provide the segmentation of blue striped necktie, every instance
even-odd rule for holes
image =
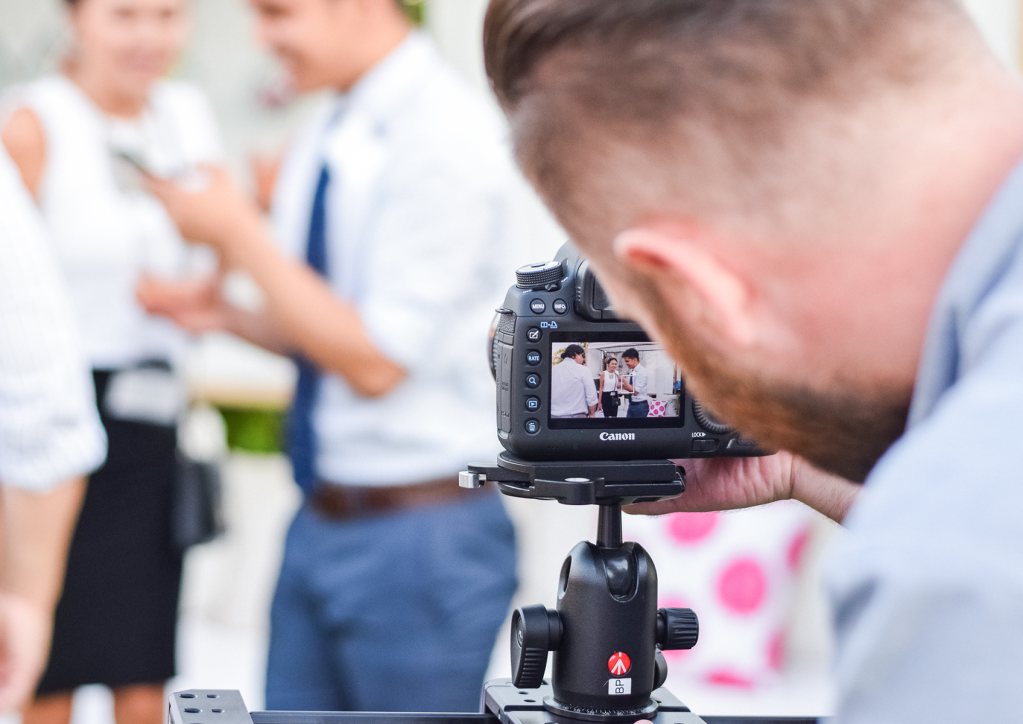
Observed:
[[[317,447],[313,419],[313,413],[318,394],[321,372],[315,365],[300,354],[295,358],[298,374],[294,398],[288,421],[288,445],[295,481],[306,495],[314,491],[317,479],[316,465]],[[311,268],[322,276],[327,277],[326,208],[327,191],[330,183],[330,171],[325,163],[321,170],[312,207],[306,251],[306,261]]]

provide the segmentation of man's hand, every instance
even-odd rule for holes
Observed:
[[[0,592],[0,715],[13,712],[31,697],[47,661],[52,631],[52,609],[22,595]]]
[[[211,246],[219,252],[223,258],[235,262],[234,257],[241,251],[235,247],[248,237],[252,228],[262,226],[263,221],[257,206],[234,184],[225,168],[204,167],[200,170],[206,177],[207,183],[200,188],[186,188],[175,181],[148,176],[146,180],[147,191],[159,199],[185,239]]]
[[[200,279],[163,280],[142,276],[136,288],[136,296],[139,302],[148,313],[166,317],[185,330],[194,334],[216,331],[228,332],[275,353],[287,355],[293,353],[293,347],[281,332],[277,325],[264,313],[244,310],[230,304],[222,295],[222,275],[218,274]]]
[[[686,490],[680,497],[669,500],[626,506],[626,512],[634,514],[657,515],[680,511],[699,512],[747,508],[781,500],[796,499],[838,522],[842,521],[860,490],[860,485],[820,471],[802,459],[784,451],[770,456],[750,458],[715,458],[674,461],[686,469]]]
[[[148,313],[166,317],[188,332],[199,333],[228,329],[230,310],[221,293],[222,278],[219,274],[204,278],[181,280],[164,280],[142,275],[136,289],[136,296],[139,302]]]
[[[223,329],[275,352],[300,352],[322,369],[343,377],[358,395],[375,398],[389,393],[406,379],[406,370],[383,352],[371,338],[355,306],[335,293],[327,281],[305,264],[284,255],[273,242],[266,224],[254,203],[243,195],[223,169],[208,169],[209,183],[201,190],[189,190],[172,181],[147,178],[148,190],[163,203],[184,238],[211,246],[221,254],[221,268],[245,270],[264,293],[265,311],[253,313],[227,305],[217,308],[221,300],[208,283],[191,288],[146,281],[137,293],[142,304],[151,312],[171,317],[194,330]]]

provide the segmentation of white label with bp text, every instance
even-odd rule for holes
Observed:
[[[631,678],[618,678],[616,679],[610,679],[608,685],[608,691],[609,695],[631,695]]]

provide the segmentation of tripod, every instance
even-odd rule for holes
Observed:
[[[644,718],[659,724],[818,724],[816,719],[776,719],[741,717],[698,717],[662,686],[668,673],[661,650],[692,648],[698,638],[698,621],[690,609],[657,609],[657,575],[651,558],[637,543],[622,542],[621,505],[678,496],[684,491],[684,474],[670,461],[554,463],[529,463],[502,452],[496,466],[473,465],[459,476],[462,487],[477,488],[491,481],[507,496],[555,500],[567,505],[600,505],[596,543],[577,543],[562,567],[556,611],[538,605],[521,607],[513,615],[512,646],[513,678],[488,681],[484,686],[479,713],[249,712],[239,692],[231,690],[193,689],[170,694],[166,724],[581,724],[630,724]],[[543,680],[548,654],[554,652],[553,675],[550,682]]]
[[[507,724],[544,724],[579,721],[615,723],[651,719],[660,724],[689,724],[702,721],[662,687],[668,674],[662,650],[693,648],[698,639],[699,624],[692,610],[657,608],[657,573],[651,557],[638,543],[622,542],[622,504],[675,497],[684,491],[684,472],[668,461],[561,463],[532,463],[502,453],[496,466],[472,465],[459,476],[462,487],[475,488],[494,481],[503,494],[519,497],[556,500],[569,505],[594,504],[600,506],[596,543],[582,542],[574,547],[561,569],[556,611],[537,605],[518,608],[512,618],[512,681],[488,681],[484,688],[484,707]],[[550,652],[554,655],[551,682],[542,680]]]

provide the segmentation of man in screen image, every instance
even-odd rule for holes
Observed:
[[[625,390],[632,393],[631,401],[626,413],[626,418],[646,418],[649,414],[649,398],[648,394],[649,378],[646,369],[641,365],[639,352],[634,348],[630,348],[623,353],[623,360],[630,373],[624,377],[622,386]]]
[[[585,363],[585,351],[580,345],[570,344],[561,355],[562,362],[553,366],[552,373],[551,414],[552,418],[586,418],[594,416],[598,400],[596,388]]]

